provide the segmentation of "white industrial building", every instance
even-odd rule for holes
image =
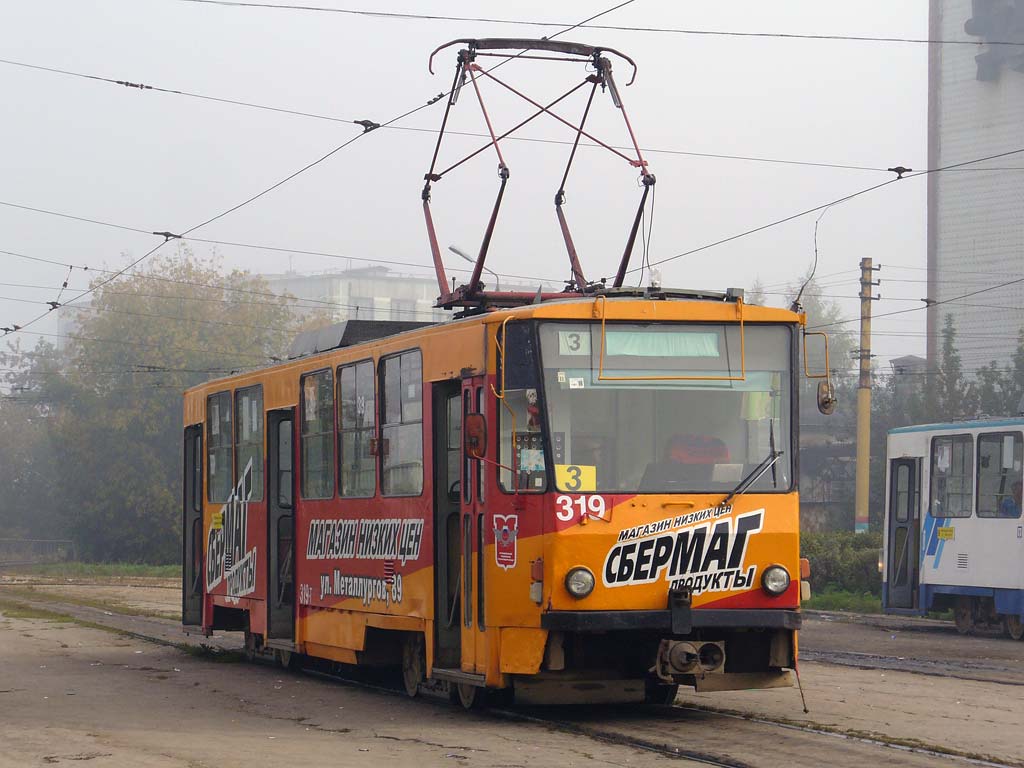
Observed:
[[[288,294],[298,299],[296,310],[310,314],[328,312],[337,320],[382,320],[416,322],[440,322],[450,318],[452,313],[433,308],[438,292],[437,278],[405,275],[393,272],[383,265],[307,274],[295,272],[262,275],[270,291],[279,294]]]
[[[1024,326],[1024,152],[928,175],[928,298],[934,302],[950,302],[928,309],[928,358],[933,362],[941,345],[941,330],[947,314],[953,316],[964,368],[969,372],[995,359],[1002,365],[1009,363],[1019,330]],[[928,168],[935,169],[1024,148],[1024,0],[931,0],[929,39],[946,41],[969,40],[979,45],[930,44]],[[1000,288],[992,287],[1013,280],[1022,281]],[[977,291],[975,295],[948,301]]]
[[[439,293],[437,277],[400,274],[383,266],[367,266],[343,270],[305,274],[295,272],[262,275],[271,292],[292,295],[298,300],[296,310],[310,314],[329,312],[335,320],[377,320],[415,322],[442,322],[452,318],[454,313],[434,307]],[[496,289],[527,292],[558,290],[549,284],[512,284],[504,280],[498,286],[494,277],[485,272],[484,279],[486,290]],[[466,281],[467,274],[460,271],[459,279]]]

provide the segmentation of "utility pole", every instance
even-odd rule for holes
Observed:
[[[863,258],[860,263],[861,270],[860,289],[861,308],[860,327],[860,347],[856,352],[859,362],[859,378],[857,395],[856,474],[855,507],[855,532],[864,533],[868,531],[869,517],[869,482],[871,395],[871,302],[880,298],[872,295],[873,286],[879,285],[880,281],[872,281],[872,272],[879,271],[881,267],[872,267],[872,258]]]

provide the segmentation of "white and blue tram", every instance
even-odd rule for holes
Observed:
[[[920,615],[933,610],[953,609],[958,630],[965,634],[980,625],[1002,624],[1013,639],[1024,638],[1024,521],[1021,510],[1022,458],[1024,451],[1024,417],[1008,419],[908,426],[890,430],[887,441],[885,540],[883,555],[883,607],[886,613]]]

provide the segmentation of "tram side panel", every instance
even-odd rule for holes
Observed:
[[[903,428],[890,432],[887,444],[887,470],[884,547],[883,552],[883,604],[885,611],[922,613],[953,607],[959,597],[992,599],[997,614],[1019,614],[1024,612],[1024,522],[1017,513],[999,512],[999,502],[1013,496],[997,496],[995,502],[979,493],[984,473],[994,469],[988,447],[995,437],[1002,438],[1001,426],[975,425]],[[901,465],[912,460],[919,468],[919,478],[908,514],[901,499]],[[901,516],[914,522],[912,551],[904,552]],[[909,579],[914,598],[911,603],[899,600],[899,588]],[[1012,471],[1020,473],[1019,459]]]

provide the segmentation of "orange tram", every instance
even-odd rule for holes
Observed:
[[[468,708],[499,689],[523,701],[671,701],[680,683],[705,691],[789,685],[796,668],[801,596],[807,592],[808,565],[799,556],[797,461],[798,349],[806,338],[804,313],[746,305],[739,290],[710,294],[667,290],[624,286],[631,255],[655,182],[625,112],[608,54],[637,70],[632,59],[613,49],[563,41],[490,38],[453,40],[434,51],[462,45],[421,199],[440,295],[436,306],[462,310],[460,319],[437,325],[352,321],[300,337],[287,363],[203,384],[186,392],[184,401],[183,616],[186,627],[244,631],[247,651],[288,662],[299,654],[346,665],[400,665],[407,692],[445,687]],[[510,173],[500,142],[541,114],[573,128],[576,137],[554,199],[572,277],[563,293],[485,292],[482,271]],[[643,190],[613,282],[587,280],[562,208],[575,151],[582,135],[627,161]],[[470,279],[460,287],[449,286],[430,206],[434,186],[470,158],[493,147],[498,161],[499,188]],[[569,66],[583,79],[545,107],[476,63],[479,56],[521,57]],[[491,142],[445,168],[441,143],[459,93],[469,83],[483,113]],[[602,93],[622,117],[631,156],[583,131],[592,104]],[[534,115],[499,135],[482,97],[487,82],[527,100]],[[590,95],[575,127],[551,108],[576,90]],[[833,391],[827,379],[819,384],[818,407],[830,411]]]
[[[681,683],[705,691],[790,685],[796,664],[801,592],[807,593],[807,564],[799,556],[797,469],[797,360],[805,316],[788,310],[745,305],[740,291],[718,294],[612,290],[485,312],[437,325],[352,321],[309,335],[307,352],[277,366],[204,383],[184,397],[183,616],[186,629],[244,631],[249,653],[275,655],[284,663],[300,654],[346,664],[399,665],[411,696],[424,685],[448,688],[467,707],[499,688],[527,701],[669,701]]]

